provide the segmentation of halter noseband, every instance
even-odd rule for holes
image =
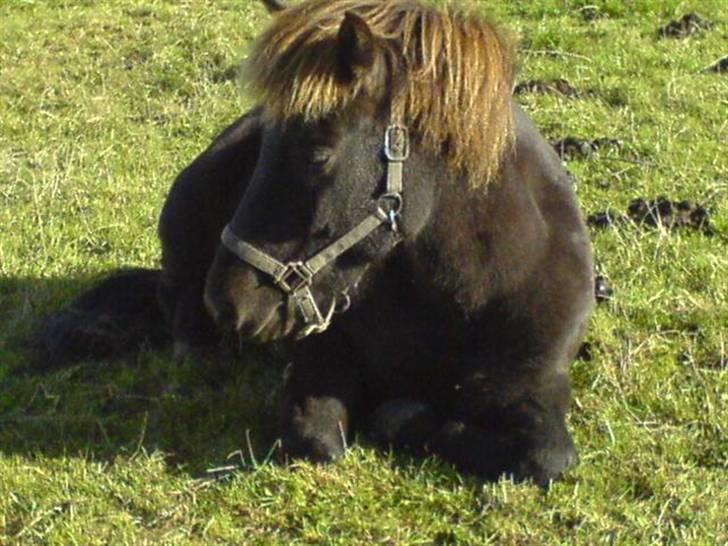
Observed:
[[[322,314],[314,298],[311,288],[313,278],[318,272],[352,247],[364,239],[381,225],[387,224],[394,233],[398,231],[397,221],[403,207],[403,164],[409,155],[409,140],[407,128],[402,124],[391,123],[386,129],[384,139],[384,154],[387,164],[385,192],[377,198],[377,210],[368,216],[345,234],[306,260],[283,263],[266,253],[236,236],[228,224],[224,229],[221,236],[222,244],[243,261],[272,277],[273,282],[294,302],[303,316],[306,326],[297,337],[301,338],[310,334],[324,332],[329,326],[337,304],[335,295],[327,312]],[[343,291],[344,296],[348,301],[348,295]]]

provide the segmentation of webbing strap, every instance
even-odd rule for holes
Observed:
[[[279,286],[285,280],[288,274],[298,274],[302,280],[311,277],[374,231],[383,223],[390,221],[387,215],[383,210],[379,209],[363,220],[357,226],[304,262],[292,262],[284,264],[237,237],[228,225],[224,228],[221,239],[226,248],[234,253],[242,260],[271,276]],[[293,289],[285,291],[295,292],[295,286],[288,284]]]
[[[363,240],[383,223],[388,220],[387,215],[380,209],[375,213],[371,214],[343,236],[320,251],[311,258],[304,263],[313,274],[315,274],[359,242]]]
[[[224,229],[221,236],[221,240],[225,247],[236,255],[242,260],[246,262],[276,279],[280,278],[286,270],[286,265],[282,263],[248,243],[240,239],[232,231],[228,224]]]

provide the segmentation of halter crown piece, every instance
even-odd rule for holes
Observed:
[[[283,263],[235,235],[228,224],[224,229],[221,236],[222,244],[240,259],[271,277],[275,285],[282,290],[301,312],[306,325],[298,335],[299,339],[314,333],[321,333],[329,327],[337,304],[335,295],[326,313],[322,315],[311,290],[311,285],[316,274],[383,224],[388,225],[393,232],[398,232],[398,221],[403,205],[403,164],[409,155],[409,138],[406,126],[391,122],[384,134],[384,154],[387,164],[385,192],[376,199],[377,209],[345,234],[306,260]]]

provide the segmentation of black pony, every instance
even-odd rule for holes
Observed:
[[[576,457],[564,420],[570,397],[568,370],[584,332],[593,305],[591,249],[569,177],[551,148],[512,99],[513,47],[504,34],[477,16],[425,6],[414,0],[309,0],[288,8],[266,2],[279,13],[251,50],[244,74],[261,105],[230,126],[175,181],[161,216],[162,271],[132,271],[107,281],[84,296],[72,307],[88,322],[103,314],[131,325],[154,291],[180,354],[206,345],[226,330],[260,343],[291,339],[296,358],[285,388],[281,417],[282,449],[287,456],[326,461],[341,455],[354,429],[365,428],[382,443],[440,455],[464,471],[492,479],[504,473],[545,483],[559,476]],[[81,325],[58,319],[49,329],[59,353],[74,338],[87,348],[99,339]],[[135,282],[143,287],[121,313],[108,302]]]

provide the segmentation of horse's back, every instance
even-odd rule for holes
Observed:
[[[548,254],[556,247],[571,248],[578,255],[577,260],[584,263],[576,269],[587,269],[591,267],[591,253],[588,232],[576,198],[576,188],[573,176],[568,172],[551,145],[540,133],[534,124],[518,105],[514,105],[514,111],[516,132],[514,146],[511,153],[507,154],[499,183],[490,207],[490,214],[497,216],[507,202],[516,212],[508,218],[502,217],[498,219],[498,225],[509,225],[509,231],[518,237],[522,246],[532,240],[529,257],[541,256],[548,260],[555,259]]]
[[[551,145],[540,133],[533,122],[520,106],[514,105],[516,131],[515,150],[510,159],[511,165],[519,177],[519,183],[527,185],[542,214],[548,219],[556,211],[561,224],[566,221],[570,227],[586,233],[576,198],[573,178],[568,172]]]
[[[212,260],[222,228],[232,215],[248,183],[256,164],[260,147],[261,134],[259,109],[254,109],[237,120],[216,137],[209,147],[178,175],[171,188],[160,217],[159,234],[163,249],[163,265],[166,273],[203,275]]]
[[[531,222],[539,226],[542,244],[540,259],[532,260],[532,273],[520,292],[525,296],[516,299],[544,330],[554,330],[553,339],[562,338],[562,343],[554,343],[554,350],[563,354],[555,360],[565,367],[572,357],[582,336],[593,305],[593,269],[591,245],[587,228],[577,201],[575,182],[553,149],[520,107],[515,106],[517,132],[514,153],[511,157],[505,183],[518,186],[531,201]],[[557,317],[570,317],[571,329],[558,322]],[[546,308],[551,309],[551,316],[541,319],[535,318]],[[561,337],[555,333],[561,330]]]

